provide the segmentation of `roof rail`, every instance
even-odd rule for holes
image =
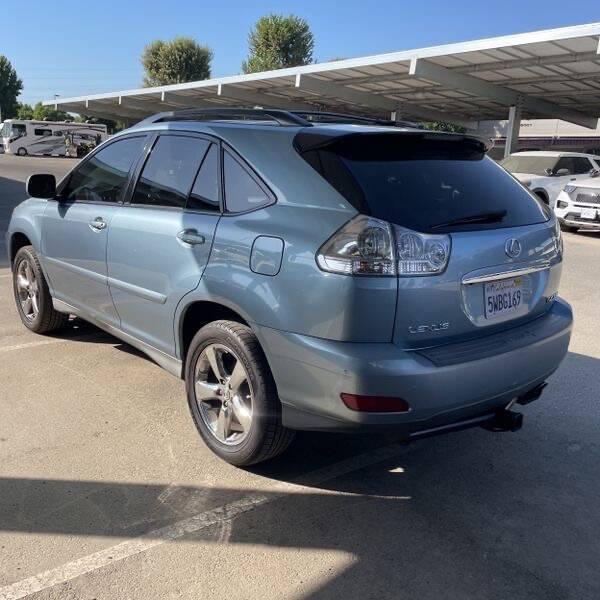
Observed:
[[[423,127],[419,124],[408,121],[397,121],[351,114],[333,112],[317,111],[293,110],[294,114],[304,118],[309,122],[332,123],[339,123],[350,124],[355,123],[368,125],[391,126],[419,128]]]
[[[159,113],[141,122],[145,124],[171,121],[240,120],[270,120],[281,126],[311,126],[311,123],[292,112],[280,109],[216,108],[210,108],[204,109],[193,108]]]
[[[296,110],[290,110],[263,108],[192,108],[158,113],[138,123],[146,125],[153,123],[179,121],[242,121],[247,120],[252,121],[263,120],[272,121],[275,125],[286,126],[297,126],[310,127],[314,123],[323,123],[358,124],[401,127],[422,128],[418,123],[404,121],[395,121],[358,115],[332,112]]]

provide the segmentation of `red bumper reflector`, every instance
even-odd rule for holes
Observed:
[[[364,412],[408,412],[410,408],[409,404],[401,398],[393,397],[369,396],[344,393],[340,394],[342,400],[347,407],[352,410]]]

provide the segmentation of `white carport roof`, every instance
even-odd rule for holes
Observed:
[[[446,121],[473,127],[478,120],[506,119],[509,107],[514,106],[527,118],[557,118],[588,127],[595,127],[600,113],[600,57],[599,50],[600,22],[583,25],[377,55],[258,73],[211,79],[202,81],[52,100],[43,103],[65,110],[99,117],[138,120],[158,112],[194,107],[255,106],[350,112],[397,118]]]

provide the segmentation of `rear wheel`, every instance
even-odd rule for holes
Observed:
[[[249,327],[232,321],[215,321],[200,329],[191,342],[186,361],[185,373],[188,404],[197,429],[205,442],[213,452],[232,465],[243,466],[264,461],[274,457],[285,450],[293,439],[294,433],[281,425],[281,408],[276,389],[268,364],[256,337]]]
[[[69,316],[54,310],[50,293],[36,253],[32,246],[23,246],[16,254],[13,266],[13,289],[18,312],[22,322],[30,330],[41,334],[55,331],[65,326],[68,320]]]

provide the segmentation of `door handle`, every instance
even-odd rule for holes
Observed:
[[[178,233],[176,237],[182,242],[186,244],[193,245],[205,244],[205,237],[198,233],[197,229],[184,229]]]
[[[92,231],[101,231],[107,228],[107,224],[103,219],[102,217],[96,217],[95,219],[89,222],[89,226]]]

